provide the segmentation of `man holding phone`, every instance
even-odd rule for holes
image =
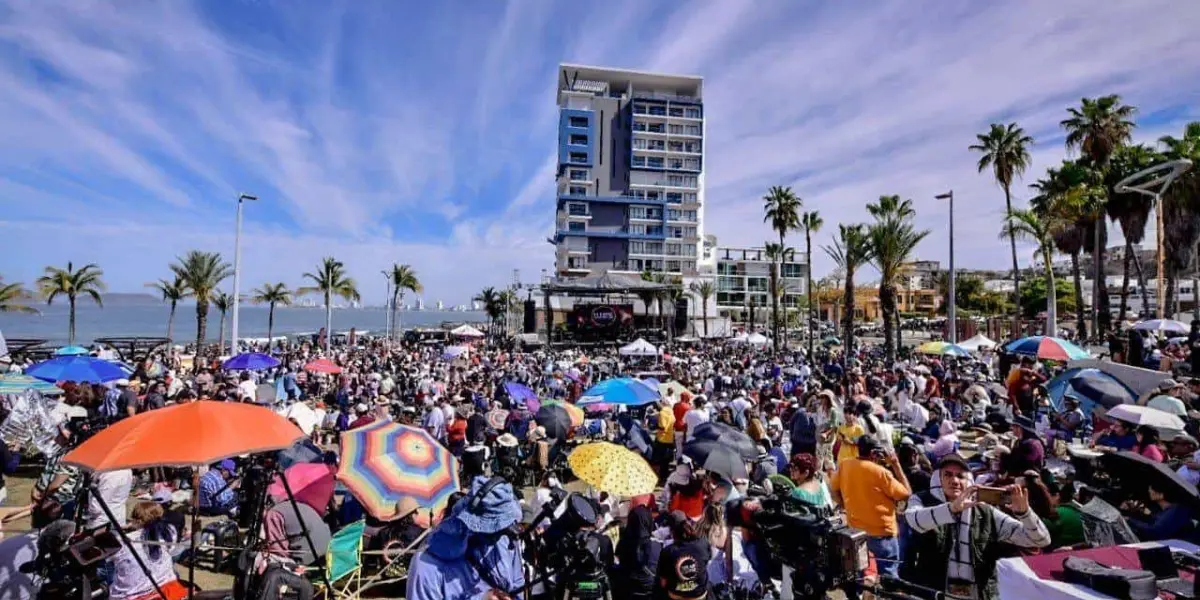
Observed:
[[[1025,548],[1043,548],[1050,544],[1051,538],[1043,522],[1029,507],[1027,490],[1020,484],[999,488],[975,487],[967,462],[958,454],[949,454],[940,460],[929,490],[911,498],[903,518],[914,533],[905,562],[904,579],[958,596],[981,599],[998,597],[995,576],[996,563],[1000,557],[1001,543]],[[1001,511],[998,504],[1006,504],[1013,517]]]

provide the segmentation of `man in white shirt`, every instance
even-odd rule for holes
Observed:
[[[702,395],[698,395],[694,400],[692,409],[686,412],[684,416],[684,420],[686,427],[686,442],[691,442],[694,438],[694,431],[699,425],[710,421],[710,415],[707,408],[708,401],[706,397]]]
[[[92,480],[95,491],[99,491],[99,497],[89,489],[85,528],[90,529],[96,528],[110,522],[100,503],[106,505],[116,519],[116,524],[124,529],[127,523],[127,509],[126,504],[132,490],[134,479],[131,469],[93,473]]]
[[[249,372],[243,372],[241,376],[241,380],[238,386],[238,392],[239,400],[254,403],[257,399],[257,386],[253,381]]]

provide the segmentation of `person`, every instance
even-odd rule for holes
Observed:
[[[642,505],[630,509],[625,526],[621,530],[615,553],[618,563],[613,570],[616,597],[638,600],[649,600],[652,596],[659,557],[663,546],[652,538],[653,527],[651,510],[646,506]]]
[[[445,415],[435,402],[429,406],[422,422],[422,428],[426,430],[430,435],[434,439],[444,443],[446,438],[446,422]]]
[[[130,522],[127,532],[131,545],[122,547],[112,559],[113,580],[109,588],[109,597],[115,600],[148,600],[161,598],[155,588],[155,582],[168,600],[181,600],[188,597],[188,589],[180,583],[174,569],[174,560],[164,544],[173,544],[179,541],[179,532],[164,519],[164,509],[158,502],[142,501],[135,505],[129,518]],[[153,579],[148,578],[138,562],[139,557],[147,567]]]
[[[793,456],[788,466],[789,477],[795,484],[790,493],[791,497],[802,501],[824,511],[832,511],[833,507],[832,497],[826,484],[819,476],[816,457],[809,453],[801,453]]]
[[[898,541],[897,504],[909,498],[912,493],[905,474],[896,455],[887,453],[873,437],[863,435],[855,446],[858,456],[841,461],[830,483],[833,500],[845,509],[849,525],[863,531],[869,536],[867,542],[868,548],[877,560],[880,572],[897,577],[900,556]]]
[[[482,431],[476,433],[476,437],[472,440],[472,444],[468,446],[464,449],[461,461],[463,478],[469,480],[477,476],[486,475],[486,465],[489,464],[491,449],[486,444],[486,433]]]
[[[652,464],[657,467],[660,480],[667,476],[675,449],[675,417],[668,400],[662,398],[657,415],[652,457]]]
[[[691,442],[694,438],[694,433],[699,426],[710,421],[710,414],[708,410],[707,400],[703,395],[699,395],[695,398],[693,407],[685,413],[684,418],[686,437],[686,442]]]
[[[364,403],[359,403],[354,406],[356,417],[354,420],[349,423],[347,429],[355,429],[369,425],[375,421],[375,418],[371,415],[369,406]]]
[[[331,530],[318,511],[304,502],[288,500],[286,493],[280,494],[272,494],[268,499],[269,505],[264,509],[263,517],[264,543],[272,560],[290,566],[310,566],[324,561],[324,557],[331,538]],[[306,530],[309,537],[304,536]]]
[[[460,457],[467,444],[467,415],[471,410],[469,406],[464,404],[459,406],[458,411],[458,415],[447,426],[446,433],[447,447],[455,457]]]
[[[43,469],[31,492],[31,501],[35,506],[33,522],[34,527],[42,527],[55,518],[71,519],[74,515],[77,501],[76,495],[82,482],[82,476],[77,468],[61,463],[61,459],[66,454],[73,436],[75,425],[70,421],[58,424],[53,453],[46,457]]]
[[[257,401],[257,386],[251,377],[251,374],[247,371],[243,371],[240,377],[240,381],[237,386],[238,396],[238,400],[246,402],[253,403]]]
[[[1051,437],[1071,442],[1080,432],[1086,418],[1080,407],[1078,399],[1065,394],[1063,399],[1064,410],[1054,416]]]
[[[1163,482],[1151,481],[1148,486],[1148,494],[1152,511],[1148,516],[1135,516],[1127,518],[1128,524],[1141,542],[1188,538],[1194,531],[1193,519],[1196,513],[1184,502],[1180,502],[1176,492]],[[1129,508],[1129,502],[1122,507]]]
[[[1010,458],[1012,469],[1017,472],[1021,472],[1032,469],[1039,470],[1045,465],[1045,446],[1037,433],[1033,421],[1027,416],[1021,415],[1014,419],[1010,430],[1013,436],[1019,441],[1013,448]]]
[[[818,431],[818,422],[814,415],[809,413],[805,405],[801,403],[796,409],[791,418],[789,425],[789,436],[791,444],[791,451],[793,455],[804,453],[817,455]]]
[[[1200,377],[1200,320],[1194,319],[1191,323],[1187,342],[1190,352],[1190,361],[1191,373],[1193,377]]]
[[[92,475],[92,486],[94,490],[89,490],[87,507],[84,525],[86,529],[95,529],[111,521],[104,510],[104,506],[116,519],[114,526],[125,528],[127,520],[127,502],[130,496],[134,482],[133,472],[129,468],[120,470],[97,472]]]
[[[1044,520],[1054,548],[1062,548],[1074,546],[1086,542],[1085,532],[1082,517],[1081,506],[1076,500],[1076,491],[1075,484],[1070,481],[1064,481],[1060,485],[1048,486],[1053,496],[1054,513],[1051,518]]]
[[[653,596],[657,600],[670,600],[707,598],[709,593],[707,566],[711,558],[711,549],[708,539],[701,537],[694,522],[680,511],[673,511],[667,516],[673,543],[662,550],[656,568],[655,586]]]
[[[1187,407],[1180,398],[1187,387],[1173,379],[1168,378],[1159,383],[1155,390],[1157,394],[1146,403],[1147,407],[1185,418],[1187,417]]]
[[[674,419],[676,454],[677,457],[682,456],[683,445],[686,440],[687,427],[685,419],[686,414],[692,409],[691,401],[691,393],[680,393],[680,399],[672,407],[672,411]]]
[[[928,490],[931,477],[929,461],[925,455],[911,438],[904,437],[897,449],[897,454],[913,494]]]
[[[1113,420],[1108,430],[1098,430],[1093,435],[1093,445],[1113,448],[1117,450],[1131,450],[1137,445],[1137,439],[1130,424],[1119,420]]]
[[[903,518],[913,534],[908,545],[902,578],[913,583],[963,597],[982,599],[998,598],[995,570],[1004,544],[1025,548],[1045,548],[1052,540],[1044,523],[1030,508],[1025,488],[1014,484],[1005,488],[1010,499],[1006,508],[1014,515],[1010,516],[999,508],[979,501],[977,487],[972,484],[971,472],[965,459],[957,454],[950,454],[940,460],[928,491],[910,499]]]
[[[1163,453],[1158,444],[1159,440],[1159,431],[1153,427],[1146,425],[1140,425],[1135,431],[1137,442],[1135,449],[1137,453],[1155,462],[1164,462],[1165,458]]]
[[[836,434],[839,445],[837,453],[837,465],[847,460],[856,458],[858,454],[856,443],[865,433],[861,417],[856,414],[852,414],[848,407],[845,416],[845,422],[837,428]]]
[[[518,597],[525,584],[519,540],[511,528],[521,519],[522,511],[511,485],[498,478],[477,477],[471,483],[469,494],[453,506],[449,515],[431,532],[427,545],[412,558],[405,596],[410,600],[508,600]]]
[[[201,514],[209,516],[236,516],[238,504],[238,499],[235,490],[237,482],[231,482],[236,472],[236,464],[230,459],[224,459],[207,471],[199,480],[199,505]]]

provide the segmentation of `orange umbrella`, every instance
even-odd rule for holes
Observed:
[[[251,404],[209,401],[197,401],[145,412],[120,421],[102,430],[63,457],[63,462],[91,471],[103,471],[144,468],[155,466],[193,466],[210,464],[229,457],[288,448],[305,434],[295,425],[267,408]]]

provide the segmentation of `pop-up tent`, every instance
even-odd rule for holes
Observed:
[[[620,348],[619,353],[623,356],[639,356],[643,357],[652,356],[656,356],[660,353],[657,347],[642,338],[638,339]]]
[[[464,324],[450,331],[451,335],[460,337],[475,338],[484,337],[485,334],[472,326],[467,324]]]
[[[980,333],[956,345],[973,352],[985,349],[991,349],[996,347],[997,343],[981,333]]]

